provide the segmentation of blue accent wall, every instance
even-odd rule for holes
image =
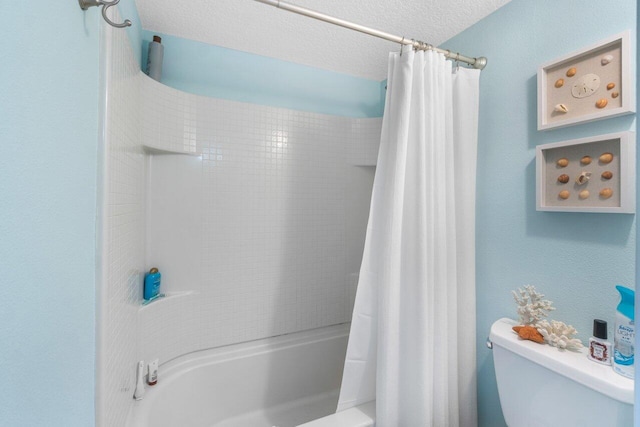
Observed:
[[[640,374],[635,376],[635,393],[634,422],[635,426],[640,426]],[[636,32],[636,59],[640,58],[640,7],[637,7]],[[637,238],[640,231],[637,227],[636,230],[636,283],[640,283],[640,271],[637,267],[640,263],[640,239]],[[640,291],[636,288],[635,314],[635,318],[640,318]],[[636,197],[640,201],[640,180],[637,176]],[[636,94],[640,94],[640,78],[636,76]],[[640,348],[640,333],[637,332],[635,348]],[[636,152],[636,164],[640,166],[640,148]],[[636,111],[640,111],[640,96],[636,97],[637,106]],[[636,132],[637,142],[637,147],[640,147],[640,132]]]
[[[382,117],[385,99],[380,90],[380,82],[320,69],[168,35],[150,32],[145,30],[143,36],[142,62],[145,69],[148,46],[154,34],[161,35],[164,48],[162,83],[189,93],[231,100],[319,113],[353,117]]]
[[[138,59],[142,65],[142,47],[143,43],[142,38],[142,26],[135,2],[135,0],[122,0],[117,6],[122,17],[122,20],[128,19],[132,22],[132,26],[126,28],[127,33],[134,53],[134,57]]]
[[[540,144],[635,129],[635,115],[621,117],[549,131],[537,131],[536,73],[539,65],[628,29],[634,30],[632,40],[636,39],[636,1],[578,0],[515,0],[447,42],[443,47],[474,56],[487,55],[489,62],[481,77],[477,199],[477,331],[479,419],[480,426],[495,427],[504,425],[495,380],[492,354],[484,344],[492,323],[500,317],[518,318],[510,291],[527,284],[536,285],[557,307],[550,317],[574,325],[584,342],[591,334],[593,318],[609,320],[611,330],[618,298],[614,285],[623,284],[631,287],[635,286],[636,232],[635,215],[537,212],[535,206],[535,147]]]
[[[94,426],[95,290],[95,234],[99,80],[99,10],[83,12],[76,1],[27,3],[19,1],[2,3],[3,24],[0,28],[0,51],[3,55],[0,70],[0,263],[0,423],[4,426]]]

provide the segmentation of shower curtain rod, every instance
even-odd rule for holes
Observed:
[[[262,3],[302,15],[343,27],[404,45],[412,45],[415,49],[422,50],[433,50],[444,54],[447,58],[472,65],[474,68],[483,70],[487,63],[487,58],[483,57],[474,58],[465,56],[458,53],[454,53],[449,50],[441,49],[424,42],[406,38],[370,28],[331,16],[309,9],[279,0],[254,0]]]

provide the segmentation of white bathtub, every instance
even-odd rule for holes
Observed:
[[[334,326],[194,353],[182,357],[161,366],[157,386],[147,388],[144,399],[135,403],[127,423],[127,427],[293,427],[332,414],[336,408],[350,325]],[[340,422],[325,424],[326,419],[316,420],[318,426],[329,425],[333,427],[345,425]],[[374,421],[367,424],[360,421],[348,425],[353,427],[372,426]],[[358,408],[348,413],[358,417]],[[371,408],[364,407],[363,411],[370,414]]]

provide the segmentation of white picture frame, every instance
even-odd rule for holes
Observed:
[[[568,54],[540,66],[537,74],[538,90],[538,131],[569,126],[627,114],[635,113],[635,86],[634,77],[631,71],[631,32],[628,30],[622,33],[612,36],[586,48]],[[615,84],[614,88],[608,89],[609,82]],[[568,71],[574,69],[573,75]],[[598,102],[606,99],[606,103]],[[612,96],[617,93],[617,97]]]
[[[536,211],[567,212],[616,213],[634,214],[636,207],[636,173],[635,134],[629,131],[540,145],[536,147]],[[585,184],[580,184],[575,180],[584,173],[591,173],[590,177]],[[613,159],[607,163],[600,162],[600,156],[611,152]],[[612,196],[603,199],[600,192],[606,189],[612,190]],[[586,156],[590,156],[591,162],[585,165],[580,161]],[[611,172],[613,176],[607,179],[603,176],[604,172]],[[570,193],[567,198],[561,197],[560,191]],[[584,190],[588,191],[586,198],[582,198],[580,193]],[[563,182],[567,175],[569,178],[568,182]],[[562,159],[567,161],[558,163]]]

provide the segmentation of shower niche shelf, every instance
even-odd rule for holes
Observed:
[[[143,144],[143,148],[146,154],[161,155],[167,155],[172,154],[192,156],[201,156],[201,153],[181,150],[177,150],[165,148],[156,147],[151,145]]]
[[[182,297],[187,297],[198,293],[195,291],[182,291],[180,292],[173,292],[163,293],[164,296],[159,297],[150,301],[145,300],[140,304],[139,311],[145,310],[151,307],[158,307],[164,305],[168,303],[173,302]]]

